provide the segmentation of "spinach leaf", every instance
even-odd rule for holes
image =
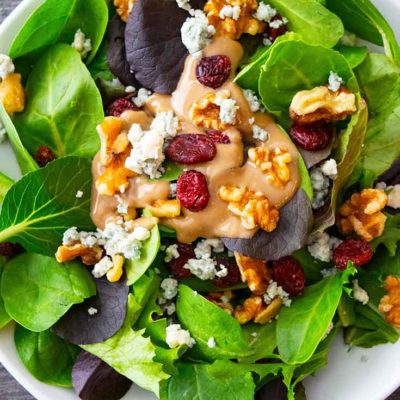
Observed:
[[[17,323],[34,332],[41,332],[51,327],[74,305],[82,302],[95,294],[96,290],[93,279],[88,269],[75,262],[60,264],[52,257],[46,257],[41,255],[25,253],[11,260],[5,265],[1,282],[1,291],[6,311]]]
[[[284,16],[289,20],[289,30],[294,32],[300,34],[307,43],[321,45],[327,47],[333,47],[340,39],[344,33],[344,28],[342,22],[339,17],[328,10],[319,2],[315,0],[268,0],[268,3],[274,7]]]
[[[310,89],[327,83],[330,71],[336,72],[344,81],[349,90],[355,92],[359,91],[356,79],[352,70],[344,57],[337,51],[320,46],[309,45],[303,41],[297,40],[288,40],[280,43],[272,47],[270,55],[261,69],[261,73],[259,83],[259,90],[263,103],[269,111],[275,115],[285,128],[290,126],[289,109],[291,102],[296,93],[302,90]],[[318,66],[317,69],[313,60],[318,59]]]
[[[341,44],[335,47],[335,49],[341,53],[345,58],[352,69],[354,69],[363,63],[366,58],[368,54],[368,48],[364,46],[363,47],[349,46],[341,45]]]
[[[0,216],[0,242],[7,241],[19,242],[23,247],[29,251],[52,256],[61,242],[64,231],[70,227],[75,226],[88,231],[92,230],[93,224],[90,218],[91,172],[91,160],[75,157],[60,158],[50,163],[44,168],[30,173],[14,184],[6,194]],[[76,194],[79,190],[83,192],[83,198],[77,198]]]
[[[5,128],[7,132],[8,138],[15,154],[18,163],[21,170],[22,174],[37,170],[39,168],[37,164],[29,153],[23,145],[20,139],[17,131],[5,109],[1,101],[0,103],[0,120]]]
[[[187,363],[179,365],[179,374],[172,376],[169,381],[165,383],[161,396],[161,400],[176,400],[174,399],[190,400],[194,399],[201,400],[217,399],[222,400],[254,400],[254,394],[256,387],[252,375],[253,371],[257,376],[259,380],[270,380],[282,370],[282,364],[239,364],[228,361],[223,361],[219,360],[211,364],[189,364]]]
[[[17,35],[12,44],[9,53],[12,59],[27,55],[36,55],[47,47],[57,43],[65,43],[70,45],[74,39],[75,32],[80,29],[84,32],[87,37],[91,39],[92,49],[87,60],[89,62],[93,59],[101,43],[105,33],[108,21],[108,9],[105,1],[91,0],[46,0],[30,17]]]
[[[326,263],[322,261],[318,260],[311,256],[311,255],[305,246],[299,250],[292,254],[293,257],[299,261],[302,267],[305,274],[306,278],[308,284],[316,283],[322,279],[321,270],[332,267],[331,263]]]
[[[24,111],[15,116],[14,122],[23,143],[31,153],[35,153],[39,145],[44,145],[52,149],[57,156],[74,155],[92,157],[99,150],[99,139],[95,128],[104,118],[103,106],[101,96],[89,72],[74,49],[64,44],[60,44],[50,48],[38,61],[29,77],[26,89],[28,101]]]
[[[150,339],[143,336],[144,330],[136,331],[132,329],[132,319],[137,315],[138,305],[133,296],[131,294],[128,299],[128,306],[127,317],[122,329],[111,338],[102,343],[89,345],[80,346],[86,351],[100,358],[121,374],[125,376],[144,389],[149,390],[158,395],[160,382],[170,377],[162,371],[162,364],[153,360],[156,356],[156,348],[152,343]]]
[[[149,239],[143,243],[141,250],[141,257],[137,260],[129,260],[126,262],[125,269],[128,279],[127,285],[133,285],[138,279],[140,279],[147,270],[151,265],[157,256],[160,245],[160,233],[157,225],[151,229],[151,235]],[[144,216],[149,216],[150,214],[146,209],[143,213]]]
[[[384,45],[385,49],[387,55],[398,64],[400,63],[400,48],[396,40],[394,33],[389,24],[370,0],[328,0],[327,3],[328,8],[337,14],[342,20],[347,30],[356,34],[362,38],[378,45]]]
[[[363,187],[371,187],[376,179],[384,172],[390,168],[394,160],[400,157],[400,136],[398,133],[398,127],[400,123],[400,68],[391,62],[386,56],[379,54],[369,54],[365,62],[356,70],[362,93],[368,104],[370,115],[364,146],[361,153],[361,159],[358,174],[353,179],[354,182],[360,181]]]
[[[264,325],[250,323],[243,326],[243,332],[250,347],[254,350],[254,354],[248,357],[242,358],[240,360],[241,363],[253,363],[259,360],[273,358],[277,357],[274,351],[277,347],[276,330],[276,321],[273,321]]]
[[[278,37],[272,46],[268,47],[260,47],[258,51],[254,54],[247,65],[243,66],[240,72],[236,75],[235,80],[241,87],[252,90],[258,93],[259,87],[259,80],[261,72],[262,67],[270,55],[272,49],[280,43],[284,41],[295,39],[301,40],[301,36],[296,34],[292,32],[288,32],[283,35]]]
[[[337,206],[341,201],[341,196],[343,196],[343,190],[356,167],[362,151],[368,122],[368,110],[364,100],[358,98],[358,112],[353,115],[346,129],[340,133],[338,147],[335,151],[334,157],[338,163],[338,173],[331,190],[331,198],[329,203],[322,213],[319,214],[315,220],[314,230],[324,230],[335,223],[335,215]]]
[[[40,381],[48,384],[65,387],[72,387],[71,377],[72,368],[77,357],[80,351],[79,347],[69,344],[48,330],[38,333],[32,332],[18,325],[17,324],[14,337],[17,351],[21,360],[25,366],[34,377]]]
[[[6,326],[11,320],[11,319],[6,310],[4,306],[4,303],[2,298],[1,287],[1,280],[4,266],[6,262],[6,258],[2,256],[0,256],[0,329]]]
[[[354,268],[347,268],[343,274],[338,273],[306,288],[302,296],[294,299],[290,308],[284,308],[280,314],[277,325],[277,341],[279,353],[283,361],[291,365],[305,363],[310,359],[327,331],[336,311],[338,305],[343,291],[343,284],[347,282],[349,276],[356,271]]]
[[[192,336],[196,341],[196,345],[189,352],[195,355],[209,360],[220,359],[242,358],[252,355],[253,351],[248,344],[243,334],[242,328],[236,320],[221,309],[184,285],[180,285],[179,290],[179,295],[177,303],[177,313],[179,321],[185,329],[188,329]],[[216,347],[212,348],[208,347],[208,341],[212,336],[216,342]],[[195,314],[196,318],[192,318]]]
[[[2,204],[6,194],[13,184],[14,183],[12,179],[0,172],[0,207]]]

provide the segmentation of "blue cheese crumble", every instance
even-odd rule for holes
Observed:
[[[4,54],[0,54],[0,81],[3,80],[9,75],[15,72],[15,67],[11,58],[8,56]]]
[[[86,37],[85,33],[80,29],[78,29],[75,34],[73,44],[72,42],[72,47],[76,49],[84,60],[87,56],[92,50],[92,46],[91,39]]]
[[[185,345],[191,348],[195,345],[195,341],[190,335],[189,331],[182,329],[181,324],[170,324],[166,329],[166,342],[170,348],[176,348],[180,346]]]

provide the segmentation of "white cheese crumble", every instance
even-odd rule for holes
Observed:
[[[264,129],[257,125],[253,125],[252,129],[253,133],[253,138],[257,140],[263,141],[263,142],[267,141],[267,140],[269,136],[267,130]]]
[[[165,159],[164,151],[163,153],[165,141],[175,136],[177,132],[179,121],[172,111],[162,112],[157,114],[152,123],[149,131],[143,131],[139,124],[133,124],[128,134],[128,138],[132,145],[131,153],[125,162],[125,167],[130,170],[138,174],[145,174],[154,179],[161,177],[162,173],[161,166]]]
[[[241,9],[240,6],[238,6],[224,5],[221,10],[219,14],[219,18],[221,19],[230,18],[237,21],[239,18],[241,13]]]
[[[228,276],[229,271],[228,270],[223,264],[219,264],[220,270],[215,273],[216,277],[221,278]]]
[[[176,304],[174,303],[172,303],[170,304],[165,307],[165,312],[166,312],[168,316],[173,316],[171,315],[175,314],[176,310]]]
[[[326,198],[329,192],[330,184],[330,178],[323,174],[320,167],[316,166],[310,170],[310,176],[312,185],[314,192],[314,196],[312,202],[312,209],[319,209],[325,204]]]
[[[84,194],[83,191],[79,190],[76,192],[76,193],[75,197],[79,199],[80,199],[82,198]]]
[[[214,260],[210,259],[189,259],[187,263],[184,266],[184,268],[189,270],[192,274],[196,276],[202,280],[211,280],[215,278],[216,274],[216,264]]]
[[[254,17],[260,21],[263,21],[269,23],[277,14],[277,10],[269,5],[264,3],[260,2],[257,9],[256,14],[255,12]]]
[[[227,124],[234,124],[236,119],[237,112],[239,108],[239,107],[234,99],[228,99],[217,96],[217,97],[214,103],[220,107],[219,117],[222,123]]]
[[[257,112],[261,110],[262,106],[260,100],[254,91],[250,89],[243,90],[243,92],[246,99],[249,104],[250,108],[252,112]]]
[[[176,2],[179,8],[180,8],[187,11],[191,10],[190,0],[176,0]]]
[[[151,235],[150,231],[146,228],[144,227],[138,226],[133,230],[132,235],[134,239],[141,241],[145,241],[149,239]]]
[[[325,278],[336,275],[338,271],[338,269],[334,267],[332,268],[330,268],[322,269],[320,272],[323,278]]]
[[[358,301],[364,305],[366,305],[369,301],[369,296],[367,292],[362,288],[360,287],[357,279],[353,281],[353,296],[356,301]]]
[[[344,82],[342,78],[336,73],[334,71],[330,71],[330,74],[328,80],[328,86],[329,90],[334,91],[332,92],[337,92],[340,88]]]
[[[308,250],[312,257],[321,261],[326,262],[330,262],[332,259],[332,255],[334,250],[342,241],[336,237],[330,236],[325,232],[317,232],[309,236],[308,243]]]
[[[124,215],[128,213],[129,206],[128,205],[122,197],[118,195],[116,195],[114,196],[117,201],[118,201],[117,212],[120,214]]]
[[[178,249],[178,245],[177,244],[173,244],[173,245],[168,246],[165,251],[165,256],[164,260],[167,264],[168,263],[174,259],[178,259],[180,256]]]
[[[15,72],[15,67],[11,58],[8,56],[4,54],[0,54],[0,80],[4,80],[7,76]]]
[[[321,164],[321,172],[326,176],[332,180],[335,180],[337,177],[338,172],[336,160],[332,159],[329,159],[327,160]]]
[[[165,278],[161,283],[161,288],[163,291],[163,297],[167,300],[171,300],[177,296],[178,292],[178,282],[176,279],[170,278]]]
[[[182,329],[181,324],[170,324],[166,329],[166,342],[170,348],[176,348],[182,345],[186,345],[190,348],[194,347],[195,341],[192,337],[191,339],[190,333],[186,330]]]
[[[138,107],[140,108],[144,106],[152,94],[152,92],[144,88],[140,88],[136,96],[132,98],[132,102]]]
[[[76,227],[71,227],[64,232],[63,236],[63,240],[62,244],[65,246],[69,246],[80,242],[83,245],[90,248],[96,245],[104,245],[104,241],[100,232],[87,232],[83,231],[79,232]]]
[[[223,242],[219,239],[205,239],[198,242],[194,251],[197,259],[207,259],[211,258],[212,252],[213,251],[217,253],[222,253],[224,250],[224,246]]]
[[[131,94],[136,92],[136,88],[133,86],[129,85],[125,87],[125,93]]]
[[[210,337],[208,340],[207,345],[210,348],[215,348],[216,346],[216,342],[214,337]]]
[[[72,42],[72,47],[76,49],[80,54],[82,58],[83,58],[87,57],[88,53],[92,51],[92,46],[91,39],[86,37],[86,36],[81,29],[78,29],[75,34],[73,44]]]
[[[176,198],[177,194],[177,183],[170,183],[170,191],[169,198],[173,198],[172,199]]]
[[[269,22],[269,26],[274,29],[278,29],[282,26],[287,24],[288,22],[288,20],[284,17],[281,19],[277,19],[273,21]]]
[[[396,209],[400,208],[400,184],[397,184],[393,186],[389,186],[384,182],[378,182],[375,187],[377,189],[383,190],[387,193],[388,197],[388,206]]]
[[[110,257],[109,256],[105,256],[96,264],[95,265],[93,270],[92,273],[95,278],[100,278],[107,274],[108,271],[113,268],[113,263]]]
[[[264,46],[270,46],[272,45],[272,41],[268,38],[263,38],[263,42],[262,40]]]
[[[216,31],[214,27],[209,24],[207,17],[202,10],[195,10],[192,17],[187,18],[183,25],[182,24],[181,33],[182,41],[188,50],[190,54],[196,58],[200,58],[202,54],[202,50],[211,43],[211,40]]]
[[[92,307],[91,306],[88,310],[88,314],[91,316],[93,316],[97,314],[98,312],[98,310],[96,308]]]
[[[282,287],[278,285],[275,281],[271,280],[268,287],[267,291],[264,295],[264,300],[267,305],[269,304],[277,297],[281,298],[282,301],[284,306],[289,307],[290,307],[291,303],[291,301],[289,297],[289,295]]]

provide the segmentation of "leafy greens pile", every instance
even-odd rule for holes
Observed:
[[[154,227],[142,250],[140,259],[126,262],[124,279],[117,284],[94,278],[80,262],[59,263],[53,258],[66,230],[72,226],[88,232],[94,229],[90,216],[90,197],[92,181],[91,160],[101,146],[95,128],[104,120],[104,107],[113,99],[124,94],[126,84],[147,83],[163,92],[172,92],[180,76],[187,53],[175,28],[185,20],[186,12],[177,8],[174,0],[161,1],[166,13],[177,12],[170,25],[160,21],[153,1],[138,1],[146,14],[146,26],[159,32],[143,47],[148,35],[129,22],[126,34],[138,39],[128,44],[128,62],[125,55],[124,25],[107,0],[46,0],[27,21],[8,50],[24,80],[28,98],[25,110],[11,119],[0,101],[0,116],[23,175],[17,183],[0,172],[0,242],[19,243],[27,252],[14,257],[0,257],[0,329],[15,320],[15,343],[22,362],[37,379],[48,384],[74,388],[81,398],[117,400],[127,392],[132,382],[166,400],[235,400],[268,399],[273,391],[289,399],[301,398],[301,381],[327,364],[329,347],[337,331],[342,327],[345,344],[367,348],[380,344],[397,342],[399,331],[388,324],[378,310],[386,276],[400,277],[400,217],[389,213],[385,232],[372,243],[375,253],[373,261],[358,271],[350,262],[346,270],[324,278],[320,271],[332,269],[334,264],[313,259],[305,246],[313,217],[310,202],[313,195],[308,168],[327,158],[330,154],[305,154],[300,163],[302,187],[282,212],[282,223],[274,234],[259,233],[252,239],[223,239],[228,250],[272,261],[291,254],[303,265],[307,285],[302,295],[294,299],[290,308],[284,308],[277,319],[265,325],[251,323],[241,326],[232,316],[198,293],[219,290],[214,284],[194,278],[182,279],[176,304],[176,319],[195,341],[193,348],[183,345],[172,349],[166,342],[167,316],[159,304],[160,283],[170,275],[160,246],[175,240],[175,232],[161,225]],[[400,175],[397,160],[400,156],[400,48],[389,25],[369,0],[268,0],[269,4],[288,19],[288,31],[269,46],[259,46],[241,67],[235,80],[244,89],[255,90],[265,107],[285,130],[290,127],[289,107],[295,93],[326,84],[330,71],[335,71],[357,98],[357,112],[342,125],[336,142],[329,149],[338,166],[338,176],[331,189],[327,206],[314,216],[314,231],[332,230],[338,206],[352,193],[373,186],[393,164],[394,176]],[[78,28],[91,37],[92,49],[85,61],[70,45]],[[40,170],[32,156],[42,144],[50,148],[57,158]],[[369,295],[369,303],[362,304],[354,299],[351,283],[355,276]],[[384,48],[384,53],[370,53],[366,47],[348,43],[351,34]],[[182,173],[176,165],[169,165],[162,179],[173,181]],[[166,36],[169,47],[176,43],[178,51],[165,61],[161,56]],[[127,62],[143,63],[135,78]],[[247,289],[239,284],[238,293]]]

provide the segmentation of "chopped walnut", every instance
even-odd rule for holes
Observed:
[[[178,217],[181,213],[181,205],[179,199],[172,199],[168,200],[159,200],[155,201],[153,205],[146,207],[154,217],[161,218],[171,218]]]
[[[310,90],[301,91],[296,94],[293,99],[290,108],[290,117],[296,122],[302,124],[307,124],[322,121],[334,121],[343,120],[357,111],[355,94],[351,93],[345,88],[341,88],[336,92],[329,90],[329,88],[325,86],[321,86]]]
[[[256,19],[254,15],[257,10],[258,6],[257,0],[209,0],[206,4],[204,9],[210,24],[214,26],[217,32],[222,35],[234,39],[238,39],[245,33],[252,35],[256,35],[264,32],[266,27],[265,23]],[[227,6],[234,9],[233,15],[226,16],[224,12]]]
[[[114,0],[114,4],[116,8],[116,10],[118,14],[124,22],[127,22],[130,13],[136,1],[137,0]]]
[[[232,120],[228,123],[221,120],[221,110],[223,102],[230,100],[231,94],[229,90],[222,90],[216,94],[214,93],[209,93],[195,102],[193,104],[190,110],[190,117],[196,126],[203,127],[207,129],[224,130],[239,123],[239,119],[235,110],[232,116]]]
[[[232,186],[223,186],[219,189],[218,194],[221,200],[229,203],[228,208],[232,213],[242,218],[240,219],[243,227],[250,230],[258,227],[268,232],[271,232],[276,229],[279,219],[279,211],[272,205],[270,203],[266,196],[259,192],[256,193],[246,188],[240,188]]]
[[[250,148],[248,152],[249,158],[262,173],[266,174],[267,179],[274,185],[280,187],[284,186],[288,182],[290,181],[291,174],[288,166],[292,161],[292,156],[284,146],[278,146],[271,150],[265,147],[261,146],[260,147]]]
[[[232,315],[234,309],[231,303],[232,298],[233,299],[234,295],[232,291],[226,291],[224,292],[211,292],[204,296],[206,299],[218,306],[230,315]]]
[[[237,307],[235,310],[233,315],[238,322],[243,325],[248,322],[253,321],[259,324],[265,324],[273,318],[277,316],[282,306],[282,300],[279,298],[274,299],[269,305],[265,305],[261,296],[254,296],[249,298],[244,301],[243,305]]]
[[[242,255],[238,253],[235,253],[235,258],[240,271],[242,277],[242,281],[247,283],[250,289],[254,294],[259,295],[264,294],[268,288],[269,282],[271,279],[271,274],[266,261],[256,259]]]
[[[383,296],[380,301],[379,308],[380,311],[385,314],[386,320],[388,323],[400,328],[400,279],[393,276],[387,276],[386,281],[385,288],[387,292],[387,295]]]
[[[16,73],[12,73],[5,77],[0,83],[0,102],[2,102],[7,113],[10,114],[23,111],[25,107],[25,102],[26,98],[24,89],[21,83],[21,75]]]
[[[129,178],[135,176],[135,173],[125,168],[125,160],[129,155],[131,150],[131,146],[126,133],[121,131],[123,126],[121,119],[114,117],[106,117],[104,121],[98,128],[101,141],[100,160],[104,168],[103,173],[97,178],[96,183],[97,190],[100,194],[112,196],[123,188],[124,191],[129,185]]]
[[[89,247],[84,246],[80,243],[70,245],[66,246],[59,246],[55,255],[56,259],[59,263],[62,263],[70,261],[80,257],[83,263],[83,264],[91,266],[94,265],[102,259],[103,250],[99,246]]]
[[[381,211],[387,204],[388,198],[385,192],[379,189],[365,189],[360,193],[353,194],[349,200],[347,200],[339,210],[339,214],[337,224],[341,233],[345,235],[348,235],[354,232],[366,241],[370,241],[377,237],[381,236],[384,230],[387,217]]]

